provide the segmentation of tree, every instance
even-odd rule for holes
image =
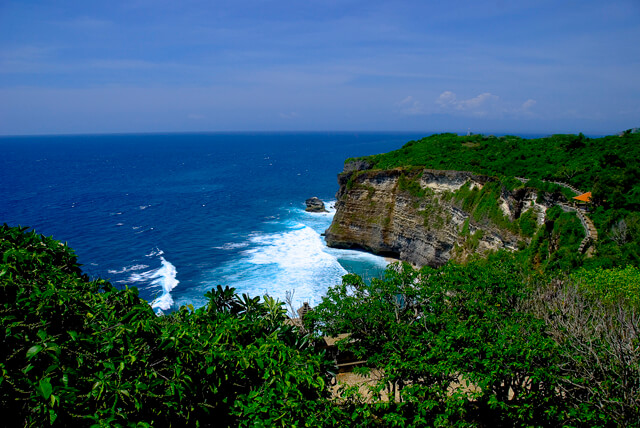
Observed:
[[[482,419],[500,421],[506,425],[550,421],[554,414],[554,388],[557,375],[554,362],[554,343],[544,332],[544,325],[528,314],[518,311],[516,305],[524,295],[522,276],[513,260],[506,257],[488,264],[473,262],[466,266],[448,264],[437,270],[426,268],[417,271],[406,265],[397,265],[388,271],[383,279],[373,281],[368,285],[355,275],[347,276],[342,284],[331,289],[311,317],[323,334],[350,333],[348,340],[344,340],[338,345],[367,360],[367,366],[384,374],[374,391],[378,398],[380,418],[401,416],[409,424],[455,423]],[[390,402],[380,401],[383,389]]]

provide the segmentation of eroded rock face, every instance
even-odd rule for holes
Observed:
[[[311,197],[313,198],[310,198],[305,201],[306,205],[306,211],[311,212],[328,212],[325,208],[323,201],[316,197]]]
[[[330,227],[326,232],[326,241],[329,246],[339,248],[356,248],[382,255],[393,256],[418,266],[428,265],[437,267],[452,259],[463,260],[475,253],[481,253],[502,248],[517,250],[519,240],[527,243],[528,239],[507,230],[500,229],[487,221],[478,222],[462,209],[462,204],[452,197],[453,192],[466,185],[480,188],[495,178],[473,174],[469,172],[426,170],[368,170],[368,165],[348,165],[338,179],[340,188],[337,194],[336,213]],[[528,191],[515,195],[505,191],[497,203],[511,220],[517,218],[523,210],[524,205],[535,199]],[[412,184],[407,186],[407,176],[411,176]]]

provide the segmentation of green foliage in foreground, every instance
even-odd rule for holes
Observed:
[[[374,410],[384,427],[402,421],[401,425],[428,426],[447,424],[482,423],[498,425],[529,424],[551,424],[560,413],[554,391],[558,381],[557,356],[553,340],[545,334],[543,323],[532,316],[513,309],[525,293],[517,266],[511,261],[500,262],[484,266],[473,262],[465,267],[449,264],[437,270],[428,267],[416,272],[407,265],[389,270],[383,279],[373,281],[368,285],[355,275],[347,275],[340,286],[333,287],[312,316],[327,334],[351,333],[341,346],[349,349],[359,358],[367,359],[369,366],[382,370],[384,375],[370,393],[375,397],[385,389],[392,399],[377,406]],[[394,385],[389,392],[387,385]]]
[[[285,317],[282,305],[268,298],[261,304],[257,298],[239,297],[231,289],[219,287],[207,294],[209,305],[195,311],[185,308],[171,315],[158,317],[146,302],[140,299],[135,288],[118,290],[103,280],[91,281],[81,274],[73,251],[57,241],[20,228],[10,228],[5,225],[0,230],[0,313],[2,324],[0,340],[0,408],[5,426],[239,426],[261,421],[264,425],[292,426],[316,413],[316,406],[326,390],[322,355],[310,349],[308,340],[283,323]]]
[[[262,301],[219,286],[207,294],[208,304],[200,309],[183,308],[170,315],[156,316],[134,289],[119,290],[102,280],[91,281],[82,274],[72,250],[51,238],[6,225],[0,228],[0,409],[6,426],[351,426],[639,426],[640,416],[640,337],[637,308],[638,272],[635,268],[604,270],[598,268],[576,272],[572,278],[529,277],[517,256],[502,253],[461,266],[449,264],[440,269],[422,268],[419,272],[406,265],[393,265],[382,278],[365,283],[356,275],[345,275],[343,283],[330,289],[320,305],[305,318],[306,330],[300,331],[286,323],[282,304],[266,296]],[[338,346],[367,362],[355,371],[371,375],[372,386],[331,388],[333,365],[307,331],[318,335],[350,333]]]
[[[579,282],[528,277],[511,254],[498,254],[487,261],[481,260],[462,266],[448,264],[436,270],[427,267],[417,271],[406,265],[397,265],[387,271],[385,277],[367,284],[355,275],[346,275],[342,284],[331,289],[309,318],[309,324],[328,334],[351,333],[338,345],[368,362],[361,372],[378,374],[377,382],[366,391],[344,390],[343,395],[355,414],[354,425],[370,426],[374,420],[380,426],[608,426],[638,426],[640,422],[640,337],[637,308],[612,297],[605,304],[588,289],[581,289],[581,283],[592,277],[584,271]],[[635,271],[601,272],[609,279],[608,288],[625,290],[626,278],[638,276]]]

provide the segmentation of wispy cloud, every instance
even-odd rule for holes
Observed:
[[[412,96],[408,96],[394,105],[400,114],[412,116],[417,115],[445,114],[453,116],[484,118],[525,117],[535,117],[534,109],[537,103],[535,99],[528,99],[523,102],[509,102],[502,99],[498,96],[489,92],[485,92],[473,97],[465,99],[461,99],[453,91],[443,91],[435,100],[432,104],[426,104]]]
[[[479,117],[483,117],[495,114],[500,113],[500,98],[488,92],[482,93],[475,97],[468,99],[458,99],[456,94],[450,91],[445,91],[440,95],[436,101],[440,108],[443,112],[450,112],[466,114]]]
[[[280,118],[288,120],[294,119],[300,116],[299,115],[297,112],[290,112],[288,113],[280,113],[279,116]]]
[[[534,110],[537,101],[530,98],[523,102],[509,102],[496,95],[489,92],[485,92],[471,98],[465,99],[459,99],[457,95],[451,91],[444,91],[435,101],[438,113],[446,113],[454,115],[467,116],[482,118],[526,117],[535,117]]]
[[[427,112],[425,111],[423,103],[417,100],[412,96],[407,96],[406,98],[396,104],[399,109],[400,113],[407,115],[418,115],[427,114]]]
[[[520,112],[523,116],[528,117],[533,117],[536,115],[535,114],[533,110],[535,106],[537,103],[537,101],[533,99],[529,99],[523,103],[520,108]]]
[[[522,110],[524,111],[528,111],[537,103],[536,100],[530,99],[529,99],[523,103],[522,106]]]

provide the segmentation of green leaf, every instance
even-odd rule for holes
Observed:
[[[40,380],[38,388],[38,390],[41,394],[45,400],[48,400],[52,393],[53,389],[50,383],[49,379],[44,379]]]
[[[57,418],[57,415],[55,411],[53,409],[49,409],[50,424],[51,422],[52,426]]]
[[[33,358],[37,353],[38,353],[44,349],[42,345],[35,345],[28,349],[26,356],[29,359]]]

